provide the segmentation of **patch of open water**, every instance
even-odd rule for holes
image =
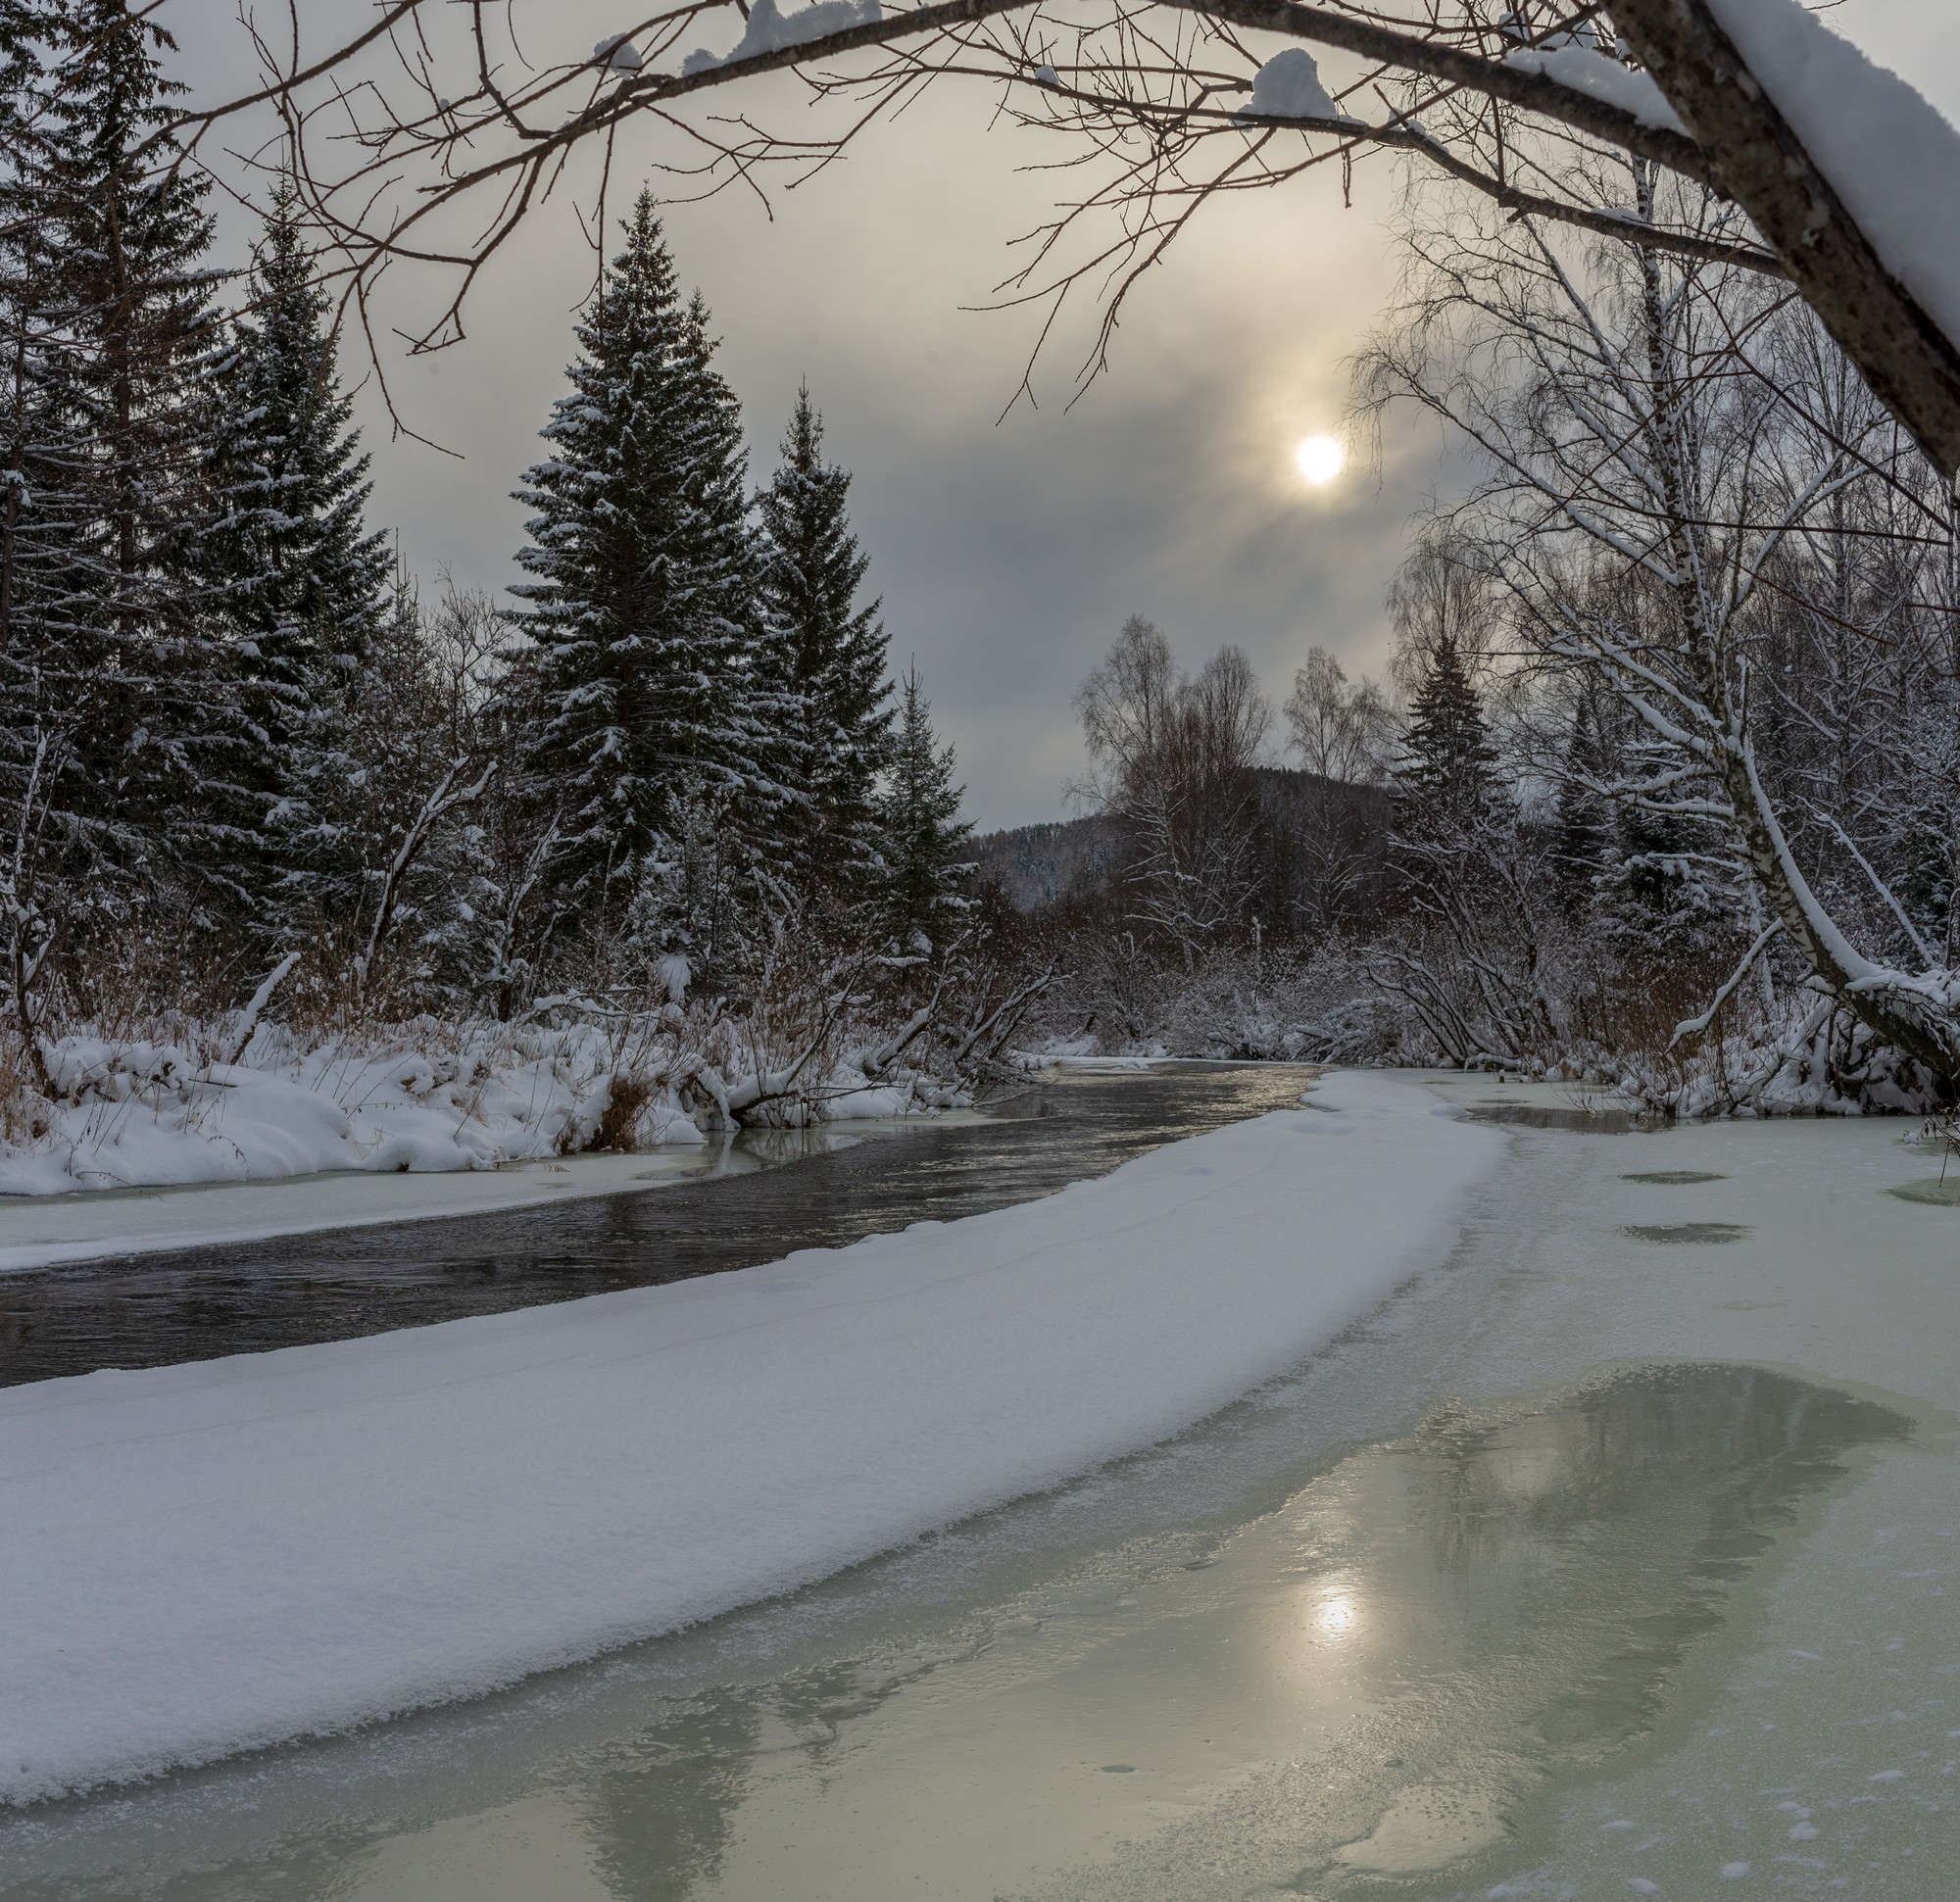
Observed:
[[[722,1141],[739,1148],[740,1170],[721,1176],[574,1201],[59,1266],[0,1279],[0,1387],[101,1369],[144,1367],[343,1339],[667,1282],[779,1259],[801,1248],[839,1246],[922,1220],[951,1220],[1045,1195],[1169,1142],[1295,1103],[1314,1072],[1294,1066],[1179,1066],[1136,1075],[1067,1074],[998,1098],[984,1117],[942,1122],[927,1118],[855,1137],[848,1124],[807,1132],[760,1130]]]

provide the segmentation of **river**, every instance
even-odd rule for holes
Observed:
[[[1612,1134],[1518,1092],[1508,1158],[1476,1201],[1455,1253],[1293,1372],[1172,1440],[793,1594],[465,1705],[22,1815],[0,1830],[0,1881],[19,1902],[133,1896],[222,1902],[278,1895],[337,1902],[1214,1902],[1306,1896],[1324,1902],[1790,1894],[1947,1902],[1960,1862],[1960,1688],[1951,1609],[1959,1590],[1960,1210],[1898,1195],[1935,1170],[1898,1146],[1898,1125],[1788,1124]],[[1068,1083],[980,1140],[1104,1101],[1139,1141],[1162,1140],[1172,1102],[1256,1102],[1256,1071]],[[838,1162],[877,1178],[899,1150],[870,1145],[743,1184],[809,1196]],[[1483,1105],[1497,1085],[1431,1079],[1446,1095]]]
[[[116,1367],[134,1368],[342,1339],[667,1282],[776,1260],[802,1247],[834,1247],[923,1220],[951,1220],[1051,1194],[1074,1180],[1103,1175],[1146,1149],[1297,1101],[1312,1072],[1295,1067],[1179,1065],[1139,1075],[1073,1072],[995,1097],[977,1116],[715,1137],[698,1179],[650,1191],[477,1215],[367,1227],[59,1266],[0,1278],[0,1387]]]

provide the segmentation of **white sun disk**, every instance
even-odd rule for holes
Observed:
[[[1339,439],[1325,434],[1315,434],[1302,439],[1295,449],[1295,462],[1301,477],[1313,486],[1322,486],[1332,481],[1341,473],[1346,462],[1346,449]]]

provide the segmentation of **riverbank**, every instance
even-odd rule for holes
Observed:
[[[1312,1105],[1177,1144],[1046,1200],[706,1280],[272,1354],[39,1383],[0,1394],[1,1507],[12,1530],[0,1566],[14,1642],[0,1660],[0,1791],[18,1799],[202,1760],[473,1692],[785,1589],[1177,1431],[1299,1358],[1446,1249],[1462,1198],[1502,1147],[1409,1086],[1357,1075],[1332,1080]]]

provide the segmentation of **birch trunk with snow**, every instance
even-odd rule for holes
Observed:
[[[1536,667],[1591,677],[1617,698],[1658,744],[1658,756],[1596,790],[1627,805],[1707,829],[1728,842],[1727,902],[1740,928],[1759,901],[1802,958],[1811,982],[1949,1089],[1960,1078],[1960,986],[1943,964],[1898,965],[1860,947],[1800,860],[1763,767],[1755,722],[1774,687],[1757,664],[1766,614],[1764,577],[1839,496],[1879,479],[1913,492],[1944,532],[1938,493],[1875,406],[1833,427],[1809,393],[1781,384],[1768,352],[1779,322],[1794,320],[1732,274],[1633,245],[1577,257],[1531,226],[1419,240],[1426,289],[1370,360],[1375,396],[1410,395],[1462,430],[1492,471],[1460,519],[1474,524],[1492,570],[1507,584]],[[1644,206],[1658,189],[1651,169],[1635,164],[1635,189]],[[1734,215],[1704,196],[1698,214],[1719,226]]]

